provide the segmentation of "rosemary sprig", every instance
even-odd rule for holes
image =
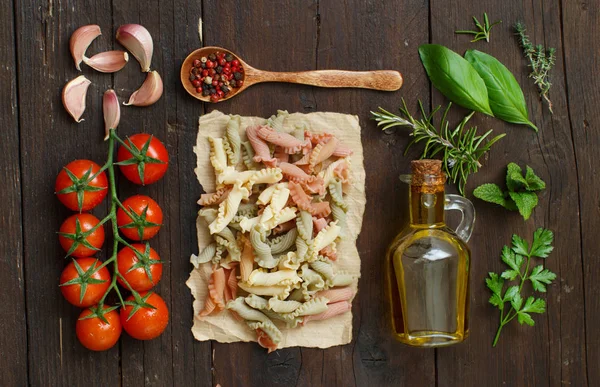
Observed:
[[[487,43],[489,41],[491,28],[496,25],[502,23],[502,21],[497,21],[491,24],[490,23],[488,18],[487,13],[484,13],[483,26],[475,16],[472,17],[476,27],[480,30],[479,31],[467,30],[458,30],[454,32],[457,34],[470,34],[474,35],[474,39],[470,42],[476,42],[485,39]]]
[[[403,126],[411,128],[413,133],[409,134],[414,137],[405,150],[405,154],[414,143],[425,142],[425,146],[420,158],[431,158],[441,154],[444,170],[451,180],[458,186],[459,191],[463,196],[468,177],[477,171],[482,166],[479,160],[491,147],[495,143],[506,135],[501,134],[484,143],[484,140],[492,133],[492,129],[481,135],[477,135],[477,126],[464,129],[474,113],[473,111],[463,119],[456,128],[450,129],[449,123],[446,118],[452,103],[446,108],[441,119],[439,129],[433,125],[433,116],[441,109],[440,105],[429,114],[425,113],[422,103],[419,99],[419,106],[422,118],[417,120],[410,114],[403,98],[400,109],[401,117],[379,107],[379,112],[371,112],[373,118],[384,131],[396,126]]]
[[[523,48],[524,54],[529,61],[529,66],[531,70],[529,77],[533,78],[535,84],[538,88],[540,96],[547,101],[549,110],[553,115],[552,103],[548,96],[551,85],[549,73],[555,63],[555,48],[550,48],[546,50],[542,44],[534,46],[527,35],[525,26],[522,22],[517,22],[514,27],[519,38],[519,45]]]

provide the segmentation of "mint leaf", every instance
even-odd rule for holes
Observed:
[[[478,198],[487,202],[494,203],[502,206],[507,208],[507,200],[504,195],[500,187],[495,184],[487,183],[489,184],[484,184],[478,187],[473,191],[473,195]]]
[[[521,189],[525,189],[527,186],[527,181],[523,176],[521,167],[515,163],[510,162],[507,167],[506,184],[509,190],[513,192]]]
[[[512,249],[514,253],[520,255],[525,256],[529,256],[529,246],[527,241],[515,234],[513,234],[512,241]]]
[[[532,296],[530,296],[527,300],[521,311],[526,312],[532,313],[536,313],[540,314],[545,312],[545,308],[546,304],[544,300],[542,299],[536,299]]]
[[[553,241],[553,234],[550,230],[542,228],[538,228],[535,232],[531,250],[531,256],[543,258],[547,258],[547,257],[553,249],[552,243]]]
[[[525,323],[530,326],[534,326],[535,324],[534,320],[531,317],[528,313],[519,311],[517,315],[518,320],[521,325]]]
[[[538,204],[538,198],[536,194],[532,192],[509,192],[511,199],[515,202],[518,209],[524,220],[528,220],[533,210]]]
[[[531,167],[527,166],[526,168],[525,181],[526,179],[527,189],[529,191],[538,191],[546,188],[545,182],[540,178],[536,175]]]
[[[547,269],[544,269],[542,265],[537,265],[532,271],[528,279],[531,281],[533,289],[540,292],[546,292],[546,286],[543,284],[550,285],[555,278],[556,280],[556,274]]]

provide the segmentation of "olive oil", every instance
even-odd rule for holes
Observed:
[[[410,226],[396,237],[390,246],[386,258],[386,287],[393,333],[394,337],[405,344],[422,347],[433,347],[449,345],[463,341],[468,335],[469,283],[470,252],[464,240],[444,224],[444,209],[460,209],[463,213],[463,220],[459,228],[461,236],[465,239],[469,239],[474,219],[474,212],[471,202],[456,195],[444,195],[445,177],[441,170],[441,162],[433,160],[413,161],[413,174],[411,180],[410,203]]]

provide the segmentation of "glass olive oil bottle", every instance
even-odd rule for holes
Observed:
[[[462,342],[468,335],[470,251],[466,243],[471,235],[475,217],[474,207],[470,201],[459,195],[444,195],[445,178],[440,160],[420,160],[411,162],[412,174],[403,178],[410,186],[410,226],[396,237],[388,249],[385,266],[385,283],[394,338],[408,345],[423,347],[433,347],[444,346]],[[460,210],[464,217],[455,232],[445,225],[445,210]]]

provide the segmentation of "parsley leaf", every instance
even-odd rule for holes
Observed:
[[[529,296],[525,302],[522,293],[524,283],[529,280],[534,291],[545,293],[548,286],[556,279],[557,275],[539,264],[530,270],[531,260],[535,258],[545,259],[553,249],[552,245],[553,239],[553,233],[547,229],[540,228],[535,231],[531,245],[524,238],[513,234],[511,247],[504,246],[502,250],[501,259],[509,268],[500,275],[491,271],[486,279],[486,284],[493,294],[488,301],[500,310],[500,319],[499,326],[492,346],[497,344],[502,328],[515,318],[522,324],[533,326],[535,322],[532,317],[532,313],[544,313],[546,305],[545,300]],[[516,281],[509,285],[503,296],[502,292],[505,282]]]

